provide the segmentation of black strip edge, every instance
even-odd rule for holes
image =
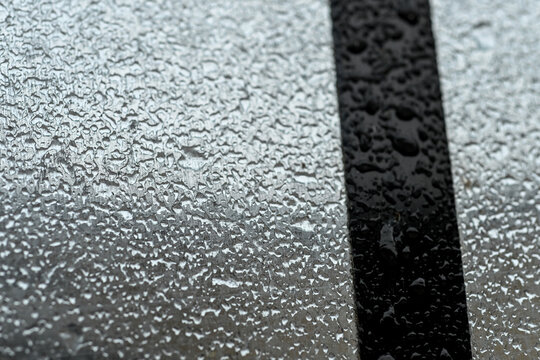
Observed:
[[[420,359],[471,359],[471,354],[465,291],[448,148],[446,137],[433,35],[431,29],[429,1],[425,0],[331,0],[335,56],[349,217],[349,222],[361,360]]]

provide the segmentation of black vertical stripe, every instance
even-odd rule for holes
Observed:
[[[349,228],[352,246],[361,359],[466,359],[471,357],[465,293],[449,159],[428,0],[332,0],[331,4],[344,160],[349,209]]]

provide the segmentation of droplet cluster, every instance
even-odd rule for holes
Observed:
[[[328,5],[322,1],[293,0],[285,3],[262,1],[13,1],[0,8],[0,248],[0,358],[178,359],[213,358],[355,358],[357,345],[339,128]]]
[[[447,123],[462,247],[473,355],[475,359],[540,359],[540,95],[539,61],[540,55],[540,3],[534,0],[520,1],[487,0],[450,2],[434,0],[433,10]]]
[[[470,355],[466,302],[458,233],[455,215],[451,173],[439,87],[428,0],[393,1],[331,0],[346,183],[349,203],[349,226],[352,245],[356,296],[359,324],[360,355],[362,360],[419,359],[468,359]]]

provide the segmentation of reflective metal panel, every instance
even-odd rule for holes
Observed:
[[[532,0],[507,1],[501,0],[463,0],[455,1],[433,0],[434,23],[452,163],[461,238],[473,352],[476,359],[540,359],[540,97],[539,65],[540,51],[540,2]]]
[[[328,5],[323,1],[298,0],[288,1],[128,1],[16,1],[0,8],[0,52],[0,357],[25,358],[76,356],[91,358],[155,358],[236,357],[353,358],[357,349],[346,225],[346,211]]]

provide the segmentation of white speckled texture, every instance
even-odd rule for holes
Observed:
[[[0,7],[0,220],[0,357],[5,358],[229,358],[354,358],[357,351],[345,199],[328,5],[323,1],[298,0],[286,1],[130,1],[16,1]]]
[[[473,355],[474,359],[540,359],[540,100],[540,2],[533,0],[459,0],[455,1],[433,0],[432,7],[452,164],[461,237]]]

